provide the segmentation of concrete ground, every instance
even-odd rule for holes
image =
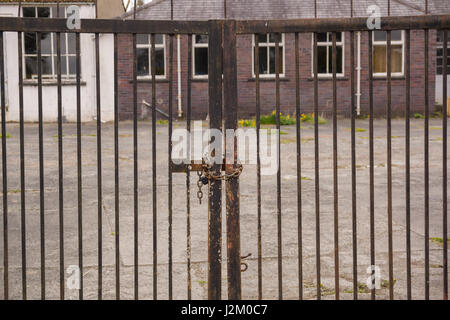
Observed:
[[[281,141],[283,266],[283,291],[285,299],[298,299],[297,197],[295,127],[284,127]],[[83,220],[84,294],[86,299],[97,299],[97,198],[96,125],[83,123]],[[126,122],[120,124],[120,270],[122,299],[132,299],[134,290],[133,221],[133,149],[132,123]],[[153,299],[151,125],[147,122],[139,122],[139,290],[141,299]],[[59,299],[59,251],[57,125],[47,123],[44,127],[45,179],[46,292],[48,299]],[[424,125],[423,120],[411,120],[411,199],[412,283],[413,299],[424,299],[424,254]],[[27,260],[28,299],[40,299],[39,174],[37,124],[28,124],[25,129]],[[321,270],[324,299],[334,299],[334,269],[332,128],[330,124],[320,126],[320,200]],[[393,219],[395,299],[406,299],[405,138],[404,119],[392,123],[393,173]],[[341,298],[352,299],[352,267],[351,168],[350,120],[339,120],[339,249]],[[316,250],[314,172],[314,134],[312,125],[304,124],[302,129],[303,269],[305,299],[316,299]],[[10,299],[21,299],[21,239],[20,214],[19,125],[7,124],[7,131],[11,136],[7,141],[8,161],[9,277]],[[114,155],[113,124],[104,124],[102,140],[103,173],[103,299],[115,299]],[[368,275],[366,271],[370,264],[369,181],[369,120],[358,120],[356,133],[357,179],[358,282],[365,283]],[[245,299],[257,299],[257,222],[256,167],[247,164],[241,177],[241,241],[242,255],[250,254],[248,271],[242,274],[242,292]],[[72,124],[64,124],[64,247],[66,268],[78,262],[76,126]],[[375,200],[376,264],[381,270],[381,280],[388,280],[386,125],[385,120],[375,120]],[[168,188],[167,125],[158,125],[157,134],[158,299],[168,299]],[[262,202],[263,298],[278,299],[277,262],[276,176],[262,176]],[[200,206],[196,198],[196,173],[191,178],[192,294],[193,299],[207,299],[207,246],[208,210],[206,201]],[[173,255],[174,259],[173,282],[175,299],[187,299],[186,230],[186,191],[184,174],[174,174],[173,191]],[[432,119],[430,125],[430,238],[442,238],[442,119]],[[430,293],[432,299],[442,299],[443,285],[443,245],[430,240]],[[226,298],[226,248],[224,244],[223,297]],[[388,289],[377,289],[377,299],[388,299]],[[78,299],[77,291],[66,288],[66,299]],[[361,288],[360,299],[367,299],[371,296]],[[0,289],[3,284],[3,260],[0,269]],[[0,247],[0,257],[4,256],[3,241]],[[177,123],[175,127],[183,127],[184,123]],[[4,238],[0,227],[0,239]]]

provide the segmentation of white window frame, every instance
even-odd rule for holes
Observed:
[[[341,32],[341,41],[336,41],[336,47],[342,47],[342,73],[336,73],[336,77],[344,78],[345,74],[345,32]],[[333,74],[332,70],[328,70],[329,68],[329,60],[333,58],[329,56],[329,51],[327,48],[327,63],[326,67],[328,71],[325,73],[318,73],[318,78],[332,78]],[[314,34],[312,34],[312,39],[311,62],[311,74],[314,78]],[[332,32],[327,32],[327,42],[316,42],[318,47],[324,46],[322,47],[332,47],[332,39],[330,42],[329,39],[328,34],[332,34]]]
[[[196,48],[207,48],[208,50],[208,43],[196,43],[196,34],[192,35],[192,71],[191,69],[193,79],[208,79],[209,74],[209,70],[208,69],[208,74],[204,75],[197,75],[195,72],[196,59],[195,58],[195,52]]]
[[[137,76],[138,81],[139,80],[152,79],[152,75],[151,73],[152,67],[151,60],[152,62],[151,49],[152,48],[151,41],[151,36],[152,35],[148,34],[148,44],[136,44],[136,49],[143,49],[147,48],[149,51],[148,58],[149,56],[149,75]],[[164,74],[162,75],[156,75],[156,79],[166,79],[167,75],[166,68],[167,63],[166,56],[166,38],[165,34],[161,34],[163,40],[162,44],[159,44],[155,43],[155,50],[159,48],[163,48],[164,66]],[[156,43],[156,35],[155,37],[155,41]]]
[[[280,78],[284,78],[285,76],[286,71],[285,46],[285,35],[283,32],[281,35],[281,41],[279,44],[279,46],[282,50],[283,68],[283,72],[279,74]],[[252,77],[256,79],[255,70],[255,36],[253,33],[252,38]],[[259,48],[263,48],[263,47],[267,48],[268,51],[270,47],[275,47],[275,42],[267,42],[263,43],[259,43]],[[260,72],[259,77],[262,78],[275,78],[276,74],[275,73],[271,74],[261,74]],[[267,64],[269,71],[270,69],[270,54],[267,54]]]
[[[56,44],[56,32],[50,32],[51,41],[51,54],[41,54],[42,57],[52,57],[52,74],[50,75],[46,75],[42,74],[42,79],[51,80],[56,80],[58,75],[57,74],[57,64],[54,60],[53,57],[57,57],[57,52],[54,51]],[[61,74],[61,78],[64,80],[72,80],[76,79],[76,71],[74,74],[70,74],[69,63],[69,57],[76,57],[76,53],[70,54],[69,52],[68,37],[66,32],[65,40],[66,54],[61,53],[61,58],[66,56],[66,74]],[[23,8],[35,8],[35,17],[37,17],[37,8],[50,8],[50,17],[46,19],[56,18],[53,15],[53,8],[57,7],[53,5],[36,4],[31,6],[24,6],[20,12],[20,13],[23,18]],[[23,65],[26,69],[26,57],[37,57],[38,54],[25,54],[25,36],[23,36],[22,41],[22,46],[24,50],[22,57],[23,61]],[[38,80],[38,75],[34,75],[33,74],[31,78],[27,78],[26,72],[23,72],[23,80]],[[64,9],[64,18],[67,18],[67,6],[59,6]]]
[[[401,32],[401,40],[391,40],[391,47],[395,45],[401,45],[402,47],[402,71],[400,72],[391,72],[391,77],[402,77],[404,76],[405,66],[405,33],[403,29]],[[386,46],[386,54],[387,52],[387,38],[386,41],[375,41],[375,32],[372,32],[373,42],[372,52],[374,53],[375,46]],[[373,72],[373,77],[377,78],[386,78],[387,76],[387,72],[381,73],[376,73],[374,69]],[[374,56],[373,63],[375,62],[375,58]],[[387,67],[386,65],[386,69],[387,71]]]

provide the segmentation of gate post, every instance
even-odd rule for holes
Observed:
[[[228,298],[231,300],[241,300],[241,265],[240,242],[240,216],[239,177],[234,178],[226,181],[226,209],[227,213],[226,217],[227,233],[227,268],[228,290]],[[237,115],[238,109],[237,76],[236,28],[236,22],[233,20],[226,20],[224,27],[224,42],[223,49],[224,92],[225,131],[229,129],[233,129],[234,133],[237,128],[238,119]],[[233,144],[228,145],[228,139],[225,144],[226,148],[231,147],[233,150],[226,150],[226,173],[231,174],[237,169],[237,138],[235,134]]]
[[[221,273],[222,227],[222,181],[210,182],[209,193],[209,211],[208,264],[208,300],[221,300]],[[210,128],[222,130],[222,57],[223,21],[211,20],[209,30],[208,62],[209,66],[208,76],[209,86],[209,108]],[[211,173],[217,175],[221,175],[222,163],[212,165]],[[222,149],[213,151],[222,153]]]

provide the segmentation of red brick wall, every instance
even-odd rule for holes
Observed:
[[[239,36],[237,43],[238,64],[239,116],[244,119],[255,115],[255,82],[252,76],[252,40],[250,35]],[[131,35],[119,35],[119,98],[121,119],[131,119],[133,112],[133,91],[132,81],[133,63],[132,40]],[[424,31],[411,31],[411,112],[424,112]],[[310,34],[300,34],[300,79],[301,109],[303,113],[313,112],[313,85],[311,67],[312,39]],[[283,113],[293,113],[295,109],[295,57],[294,34],[286,34],[285,39],[286,76],[280,83],[281,108]],[[350,116],[350,33],[345,33],[345,73],[343,79],[339,79],[337,83],[338,97],[338,110],[342,115]],[[206,80],[194,80],[192,82],[192,112],[193,118],[205,118],[208,110],[208,84]],[[361,42],[361,114],[368,114],[369,110],[368,99],[369,92],[368,73],[368,33],[363,31]],[[405,79],[392,79],[392,107],[393,115],[400,116],[404,114],[405,104]],[[319,84],[319,104],[320,112],[327,117],[331,116],[332,102],[332,79],[320,79]],[[261,80],[261,102],[262,114],[271,113],[275,108],[275,80]],[[434,110],[435,92],[435,49],[436,40],[435,31],[430,31],[429,72],[429,94],[430,110]],[[386,79],[375,79],[373,83],[374,87],[374,111],[377,116],[383,116],[386,112]],[[187,101],[187,36],[181,36],[182,102],[184,115],[186,113]],[[138,111],[139,117],[144,118],[150,114],[150,110],[139,103],[144,99],[151,103],[151,81],[138,81]],[[167,80],[157,80],[157,107],[166,112],[168,108],[168,90],[169,84]],[[177,68],[176,39],[174,39],[173,76],[174,83],[173,98],[173,115],[177,115]],[[169,38],[166,37],[166,73],[168,72]],[[355,33],[355,68],[357,58]],[[355,72],[355,91],[356,89],[356,70]]]

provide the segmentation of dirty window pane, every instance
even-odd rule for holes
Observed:
[[[258,37],[259,43],[267,43],[267,34],[259,34]]]
[[[317,41],[320,42],[327,42],[327,35],[329,34],[325,33],[318,33],[317,36]]]
[[[341,46],[337,46],[336,49],[336,63],[337,67],[336,69],[336,73],[342,73],[342,57],[343,49]],[[333,74],[333,63],[332,50],[332,46],[329,47],[329,73]]]
[[[24,40],[25,54],[36,54],[37,52],[36,33],[25,33],[24,36]]]
[[[402,46],[400,45],[395,45],[391,47],[391,59],[392,57],[391,64],[392,62],[391,71],[393,73],[401,73],[403,68],[402,67]]]
[[[386,32],[384,31],[375,31],[374,34],[374,40],[377,41],[386,41]]]
[[[196,48],[195,51],[195,75],[207,75],[208,73],[208,49],[206,48]]]
[[[374,73],[386,73],[387,67],[387,61],[386,46],[380,45],[374,47],[374,53],[373,57],[374,61],[373,64]],[[401,45],[393,45],[391,48],[391,73],[401,73],[403,70],[403,62],[402,51],[403,49]]]
[[[269,59],[270,67],[270,74],[275,74],[276,70],[275,72],[275,47],[271,47],[269,48],[270,60]],[[283,72],[283,54],[282,47],[279,47],[280,64],[279,73],[282,74]]]
[[[319,74],[322,73],[327,73],[327,47],[325,46],[320,46],[316,49],[318,49],[318,69],[317,69]]]
[[[139,44],[149,44],[149,36],[146,34],[137,34],[136,39],[136,43]]]
[[[71,54],[75,54],[76,52],[76,37],[74,33],[68,33],[67,35],[68,49],[68,53]]]
[[[156,75],[164,75],[165,71],[164,60],[164,49],[162,48],[156,48],[155,53],[155,71]]]
[[[24,7],[23,10],[23,17],[32,17],[32,18],[36,17],[36,12],[35,7]]]
[[[30,79],[34,76],[32,75],[37,75],[37,61],[36,57],[26,57],[25,59],[26,77],[28,79]]]
[[[37,11],[39,19],[40,18],[49,18],[50,16],[50,8],[48,7],[37,7]]]
[[[76,61],[76,57],[72,56],[70,56],[69,59],[69,74],[76,74],[76,65],[77,67]]]
[[[149,59],[149,49],[147,48],[138,48],[137,51],[137,75],[140,76],[145,76],[150,74]]]
[[[50,33],[42,33],[41,36],[41,53],[44,54],[51,54],[52,52],[51,46],[52,46],[52,38]]]
[[[41,61],[42,67],[42,75],[44,76],[48,76],[53,74],[52,63],[52,57],[48,56],[44,56],[46,57],[42,57]]]
[[[208,42],[208,35],[196,35],[195,38],[195,42],[200,44],[202,43],[207,44]]]
[[[163,35],[159,34],[156,34],[155,37],[155,44],[163,44]]]
[[[260,47],[258,51],[259,51],[259,73],[262,74],[267,74],[268,67],[267,66],[267,50],[266,48],[262,48]],[[256,70],[256,64],[255,66],[255,72]],[[254,50],[256,51],[256,47]]]
[[[62,75],[66,75],[67,73],[67,57],[65,56],[61,56],[61,73]],[[57,58],[58,57],[54,56],[54,63],[55,69],[55,73],[56,75],[58,71],[57,66]]]
[[[386,46],[375,46],[373,51],[373,69],[374,73],[386,73]]]

